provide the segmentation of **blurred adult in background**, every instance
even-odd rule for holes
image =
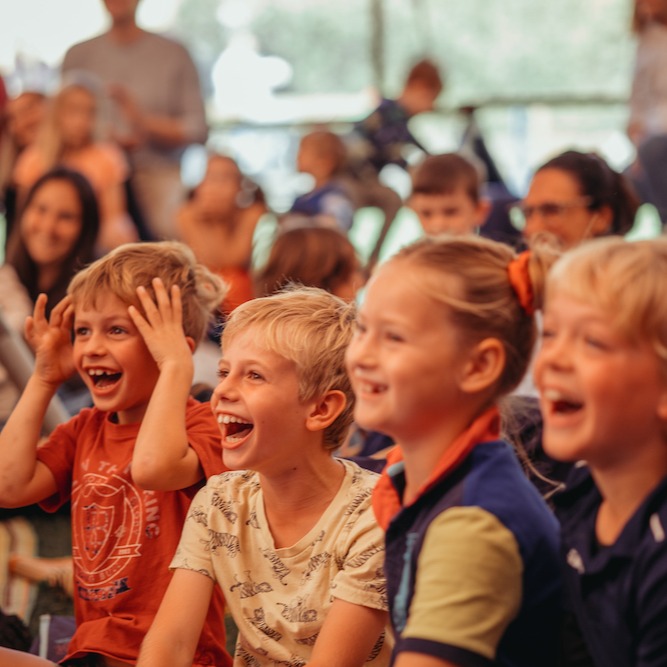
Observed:
[[[656,206],[663,225],[667,222],[667,0],[634,0],[633,29],[637,37],[637,47],[629,108],[628,135],[637,150],[637,160],[628,172],[643,200]]]
[[[33,303],[41,292],[48,295],[47,312],[66,294],[67,285],[76,271],[95,259],[94,249],[100,226],[99,211],[96,196],[88,180],[78,172],[64,167],[57,167],[40,176],[28,192],[16,226],[8,242],[6,264],[12,267],[21,285],[27,292]],[[3,290],[9,286],[4,273],[2,284]]]
[[[17,189],[13,173],[17,159],[24,149],[35,141],[46,110],[47,98],[43,93],[36,91],[25,91],[7,100],[4,112],[4,122],[0,124],[1,135],[0,140],[0,201],[4,206],[4,212],[6,223],[5,243],[9,238],[16,215],[17,203]]]
[[[125,243],[137,240],[138,234],[127,213],[124,185],[128,175],[128,167],[123,153],[116,144],[101,139],[101,123],[100,100],[92,78],[80,76],[66,82],[50,101],[36,140],[22,152],[15,166],[14,179],[19,189],[19,207],[27,191],[43,173],[58,165],[63,165],[78,171],[87,178],[95,191],[100,209],[101,223],[98,246],[101,253]]]
[[[149,231],[155,238],[171,238],[175,236],[175,213],[184,196],[180,175],[180,160],[187,145],[206,142],[207,130],[204,106],[197,72],[191,57],[182,45],[168,38],[144,30],[136,24],[136,13],[139,0],[103,0],[111,22],[108,31],[94,38],[72,46],[63,58],[62,71],[85,70],[94,74],[107,86],[114,103],[113,115],[115,138],[127,151],[131,168],[131,189],[137,199]]]
[[[61,166],[42,175],[28,192],[25,202],[8,242],[6,262],[0,268],[0,306],[6,323],[22,335],[26,316],[31,314],[35,300],[40,293],[47,293],[47,314],[65,295],[68,284],[74,273],[95,258],[94,250],[100,225],[97,198],[88,180],[77,172]],[[0,420],[7,417],[21,387],[15,388],[0,366]],[[79,407],[79,400],[86,402],[89,397],[79,380],[64,385],[61,395],[72,413]]]
[[[523,202],[513,210],[528,242],[540,232],[547,232],[556,237],[565,251],[590,238],[608,235],[625,235],[633,226],[640,201],[628,179],[622,174],[615,171],[598,155],[570,150],[553,157],[538,168],[533,177]]]

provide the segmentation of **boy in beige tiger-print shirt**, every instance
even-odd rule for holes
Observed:
[[[179,547],[172,563],[175,575],[142,649],[138,667],[188,666],[214,585],[221,586],[239,632],[234,665],[309,665],[346,667],[389,664],[392,643],[385,633],[387,603],[383,570],[384,537],[375,520],[369,498],[377,476],[331,454],[344,440],[351,421],[353,397],[344,366],[344,352],[352,334],[354,307],[317,288],[298,288],[243,304],[232,313],[223,333],[219,384],[210,403],[221,429],[224,465],[234,471],[211,478],[192,503]]]

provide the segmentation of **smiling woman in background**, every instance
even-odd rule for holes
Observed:
[[[7,264],[1,268],[3,293],[18,281],[33,303],[42,291],[48,295],[48,303],[54,305],[64,296],[70,279],[77,270],[94,259],[94,249],[100,226],[99,212],[94,191],[86,178],[77,172],[63,167],[57,167],[41,176],[29,191],[16,228],[8,241]],[[15,273],[15,279],[11,281],[11,273]],[[0,293],[0,305],[4,301]]]
[[[574,247],[586,239],[609,235],[624,235],[632,228],[640,201],[626,177],[610,168],[604,160],[596,154],[570,150],[560,154],[545,163],[535,172],[527,194],[522,203],[513,208],[528,243],[539,232],[548,232],[556,237],[564,249]]]
[[[46,293],[48,297],[47,311],[65,296],[68,283],[75,272],[94,259],[94,249],[100,226],[99,212],[94,192],[86,178],[77,172],[59,166],[41,176],[27,194],[24,206],[8,241],[6,263],[0,267],[0,308],[7,325],[22,335],[26,317],[31,314],[35,300],[40,293]],[[4,368],[0,365],[0,422],[7,417],[17,397],[17,389],[7,376]],[[89,400],[78,379],[63,386],[61,395],[69,411],[74,412]]]

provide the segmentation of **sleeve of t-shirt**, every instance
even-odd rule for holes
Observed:
[[[55,479],[58,489],[56,494],[40,502],[40,506],[47,511],[54,512],[71,498],[74,463],[78,436],[84,419],[87,415],[87,411],[83,410],[80,414],[66,422],[57,426],[44,444],[40,445],[37,450],[37,459],[49,468]]]
[[[219,474],[227,470],[222,461],[222,449],[220,432],[209,402],[201,403],[190,397],[187,407],[186,428],[188,436],[188,443],[196,453],[198,457],[206,478]]]
[[[351,603],[370,608],[384,610],[388,608],[384,570],[384,534],[375,519],[370,502],[367,507],[361,512],[347,537],[347,549],[342,568],[336,575],[331,584],[331,592],[333,596]]]
[[[406,626],[397,641],[397,650],[422,653],[466,667],[494,661],[498,645],[509,623],[516,617],[521,605],[523,564],[516,538],[494,515],[479,507],[455,507],[442,512],[429,526],[419,557],[415,589]]]

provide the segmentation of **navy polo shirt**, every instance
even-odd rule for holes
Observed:
[[[561,524],[566,604],[574,614],[594,664],[599,667],[664,667],[667,663],[667,478],[649,495],[628,522],[613,545],[600,547],[595,537],[595,521],[602,499],[588,468],[583,466],[573,470],[567,481],[567,489],[553,497],[555,509]]]
[[[558,527],[555,519],[533,486],[525,476],[511,447],[503,441],[491,441],[477,445],[463,463],[436,483],[412,504],[402,509],[390,522],[386,535],[385,570],[393,624],[397,637],[396,651],[416,651],[468,667],[487,667],[494,664],[516,667],[548,667],[556,664],[559,621],[561,584],[558,557]],[[495,659],[490,659],[446,639],[436,641],[402,636],[406,621],[412,614],[411,606],[417,585],[422,545],[435,519],[453,508],[479,508],[496,518],[507,530],[518,547],[522,562],[521,604],[517,614],[503,633],[495,652]],[[405,482],[403,462],[391,466],[388,473],[401,496]],[[498,603],[490,590],[487,599],[490,608]],[[442,637],[450,637],[452,632],[443,627]],[[467,587],[466,581],[460,581],[461,592]],[[443,554],[448,549],[448,544],[441,544]]]

